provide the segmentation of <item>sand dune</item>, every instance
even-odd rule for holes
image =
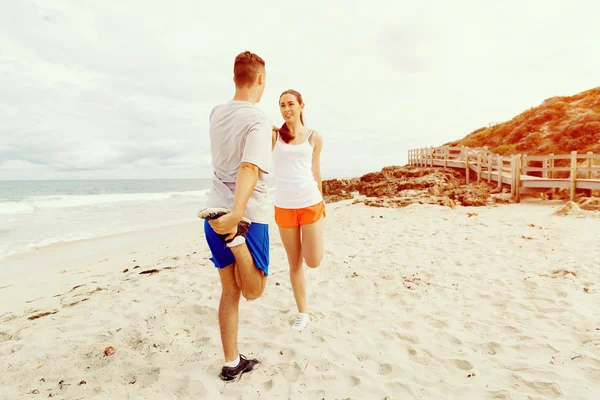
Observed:
[[[220,289],[219,277],[209,261],[200,221],[161,229],[45,248],[24,256],[3,260],[0,270],[21,270],[0,276],[0,397],[8,399],[32,398],[85,399],[248,399],[253,398],[272,399],[594,399],[600,391],[600,276],[599,219],[552,215],[561,203],[514,204],[491,208],[449,208],[419,204],[399,209],[373,208],[347,201],[329,205],[326,226],[326,257],[320,269],[307,271],[312,321],[303,333],[290,330],[295,311],[284,252],[275,229],[272,225],[272,270],[264,296],[253,303],[243,301],[240,310],[240,347],[243,353],[261,358],[261,368],[238,382],[224,384],[217,377],[222,361],[217,312]],[[107,346],[114,346],[114,354],[104,356]]]

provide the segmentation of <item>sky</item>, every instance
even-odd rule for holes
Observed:
[[[292,87],[304,95],[306,124],[323,134],[322,173],[325,178],[358,176],[391,165],[404,165],[410,148],[440,145],[460,138],[480,127],[507,120],[553,96],[574,94],[600,85],[600,30],[597,23],[600,7],[599,1],[519,0],[360,1],[348,0],[250,1],[204,2],[195,0],[145,1],[0,0],[0,179],[206,178],[212,176],[208,134],[208,115],[213,106],[233,98],[233,60],[240,51],[251,50],[266,60],[267,80],[265,92],[259,106],[278,127],[283,121],[277,104],[280,93]]]

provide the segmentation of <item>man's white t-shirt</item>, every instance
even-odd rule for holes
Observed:
[[[213,171],[212,186],[208,201],[209,207],[217,207],[232,208],[235,191],[235,185],[238,171],[242,161],[258,166],[259,170],[258,181],[248,201],[244,216],[256,223],[268,223],[271,209],[269,205],[266,181],[266,176],[269,172],[271,160],[272,134],[272,124],[266,114],[247,101],[233,100],[212,109],[210,116],[210,142]]]

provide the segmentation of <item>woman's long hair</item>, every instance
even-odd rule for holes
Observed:
[[[279,130],[279,134],[284,142],[288,143],[296,137],[291,134],[285,121]],[[281,94],[279,99],[281,100],[281,97],[286,94],[292,94],[296,98],[297,102],[301,105],[303,104],[302,95],[297,91],[290,89],[285,91]],[[301,110],[300,115],[300,122],[304,125],[303,113]]]

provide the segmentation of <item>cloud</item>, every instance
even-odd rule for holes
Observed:
[[[56,178],[210,177],[208,114],[214,105],[229,100],[233,94],[232,63],[236,54],[248,48],[267,60],[267,89],[259,106],[277,126],[283,123],[277,106],[279,93],[292,87],[305,96],[307,123],[325,136],[322,166],[324,176],[362,174],[389,164],[403,164],[408,148],[436,145],[458,138],[489,122],[506,120],[550,96],[571,94],[596,86],[600,57],[593,49],[600,39],[595,20],[600,10],[598,2],[581,0],[575,8],[564,0],[504,2],[493,7],[472,0],[405,2],[374,1],[370,3],[307,0],[288,4],[270,0],[260,6],[251,2],[151,2],[135,0],[120,3],[117,10],[111,2],[82,3],[66,0],[12,2],[0,16],[3,33],[0,37],[0,179]]]

